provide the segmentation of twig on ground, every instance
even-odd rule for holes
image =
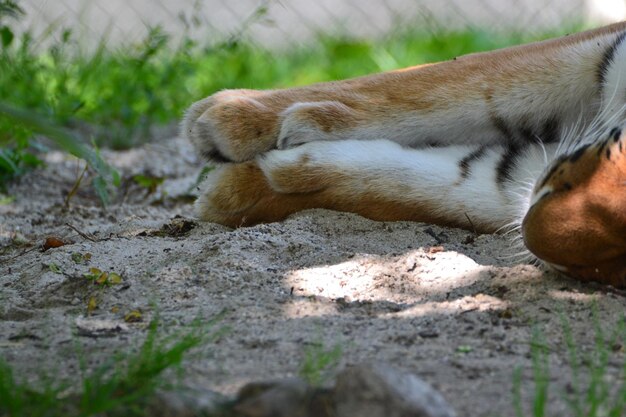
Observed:
[[[4,264],[5,263],[13,260],[37,249],[40,249],[40,246],[36,245],[32,247],[27,249],[26,249],[20,253],[11,257],[9,257],[4,259],[0,259],[0,264]]]
[[[94,237],[87,234],[81,231],[70,223],[66,223],[66,226],[70,228],[77,233],[83,238],[92,242],[97,242],[98,240]]]

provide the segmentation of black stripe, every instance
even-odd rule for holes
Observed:
[[[545,176],[538,188],[543,188],[546,184],[553,176],[557,170],[561,167],[561,164],[565,161],[566,157],[562,156],[555,161],[554,161],[552,166],[550,170]]]
[[[569,162],[573,163],[577,161],[586,152],[590,145],[591,144],[587,144],[582,146],[567,158]]]
[[[439,148],[447,146],[443,142],[439,140],[440,141],[431,138],[427,138],[424,143],[424,146],[430,148]],[[421,146],[420,146],[418,147],[423,147]]]
[[[500,116],[492,112],[490,116],[492,124],[506,138],[506,142],[509,143],[516,141],[520,143],[557,143],[560,139],[560,124],[557,116],[551,116],[545,120],[539,129],[535,129],[528,123],[527,118],[523,119],[518,126],[512,127]]]
[[[515,133],[517,133],[517,139],[525,143],[555,143],[559,141],[560,128],[560,124],[556,116],[551,116],[543,121],[541,125],[537,128],[533,128],[531,124],[528,121],[528,117],[524,117],[519,127],[516,128]]]
[[[483,145],[469,154],[459,161],[458,165],[461,172],[460,175],[462,179],[468,178],[471,172],[470,167],[470,163],[478,160],[482,158],[486,154],[487,146]]]
[[[515,161],[521,152],[521,146],[517,144],[513,143],[509,144],[497,165],[496,170],[496,180],[499,185],[501,185],[508,180],[512,180],[511,171],[514,165]]]
[[[621,136],[621,129],[617,127],[615,127],[611,130],[610,135],[615,143],[618,142]]]
[[[494,112],[490,112],[490,118],[492,123],[497,130],[506,138],[506,142],[510,142],[513,138],[513,132],[504,119],[498,115]]]
[[[600,141],[599,142],[596,146],[599,148],[598,151],[597,156],[599,156],[610,143],[613,138],[611,134],[609,134],[606,138]]]
[[[540,138],[541,143],[557,143],[560,139],[560,124],[558,119],[556,116],[552,116],[544,121],[541,131]]]
[[[531,127],[526,123],[525,122],[522,126],[517,129],[522,140],[528,143],[536,143],[540,140]]]
[[[225,163],[232,162],[231,160],[227,158],[221,153],[216,149],[212,149],[210,150],[205,150],[201,152],[202,156],[208,161],[210,162],[221,163]]]
[[[505,138],[506,147],[502,156],[496,167],[496,181],[500,186],[504,184],[505,181],[512,180],[510,173],[515,161],[521,152],[521,144],[516,143],[514,133],[512,129],[503,118],[496,114],[494,110],[490,114],[491,121],[494,126]]]
[[[626,32],[622,32],[612,44],[608,48],[605,52],[598,68],[598,79],[600,84],[603,85],[604,84],[606,75],[608,71],[608,67],[612,64],[614,58],[615,52],[624,40],[626,37]]]

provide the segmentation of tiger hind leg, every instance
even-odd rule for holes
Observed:
[[[469,146],[454,146],[443,149],[409,149],[385,140],[371,141],[346,140],[334,142],[313,142],[292,149],[269,152],[247,162],[223,165],[211,173],[205,182],[196,207],[201,219],[221,223],[234,227],[281,220],[292,213],[309,208],[323,208],[356,213],[375,220],[412,220],[466,228],[484,232],[492,232],[519,219],[519,193],[510,191],[511,183],[497,184],[494,180],[495,167],[501,163],[503,149],[483,149]],[[468,155],[477,157],[473,164],[468,161]]]

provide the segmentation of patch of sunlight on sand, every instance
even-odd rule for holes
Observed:
[[[384,302],[395,303],[410,307],[395,315],[451,314],[464,311],[507,308],[507,304],[497,298],[481,294],[454,300],[438,301],[453,289],[471,285],[484,276],[489,268],[478,264],[467,256],[452,251],[435,253],[429,253],[422,248],[397,256],[383,256],[363,255],[337,264],[320,266],[292,271],[285,276],[285,285],[293,290],[293,294],[300,297],[320,297],[331,300],[342,298],[351,301]],[[306,301],[302,300],[285,305],[285,313],[287,317],[310,316],[332,314],[336,312],[334,306],[327,305],[314,307],[305,307]]]

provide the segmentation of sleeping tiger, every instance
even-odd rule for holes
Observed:
[[[465,228],[485,233],[520,228],[526,248],[548,265],[576,279],[598,281],[622,287],[626,284],[626,22],[560,38],[484,53],[472,54],[448,61],[347,80],[280,90],[224,90],[191,105],[182,123],[182,133],[192,141],[202,156],[221,163],[205,180],[195,207],[201,219],[235,227],[279,220],[306,208],[324,208],[356,213],[374,220],[409,220]]]

